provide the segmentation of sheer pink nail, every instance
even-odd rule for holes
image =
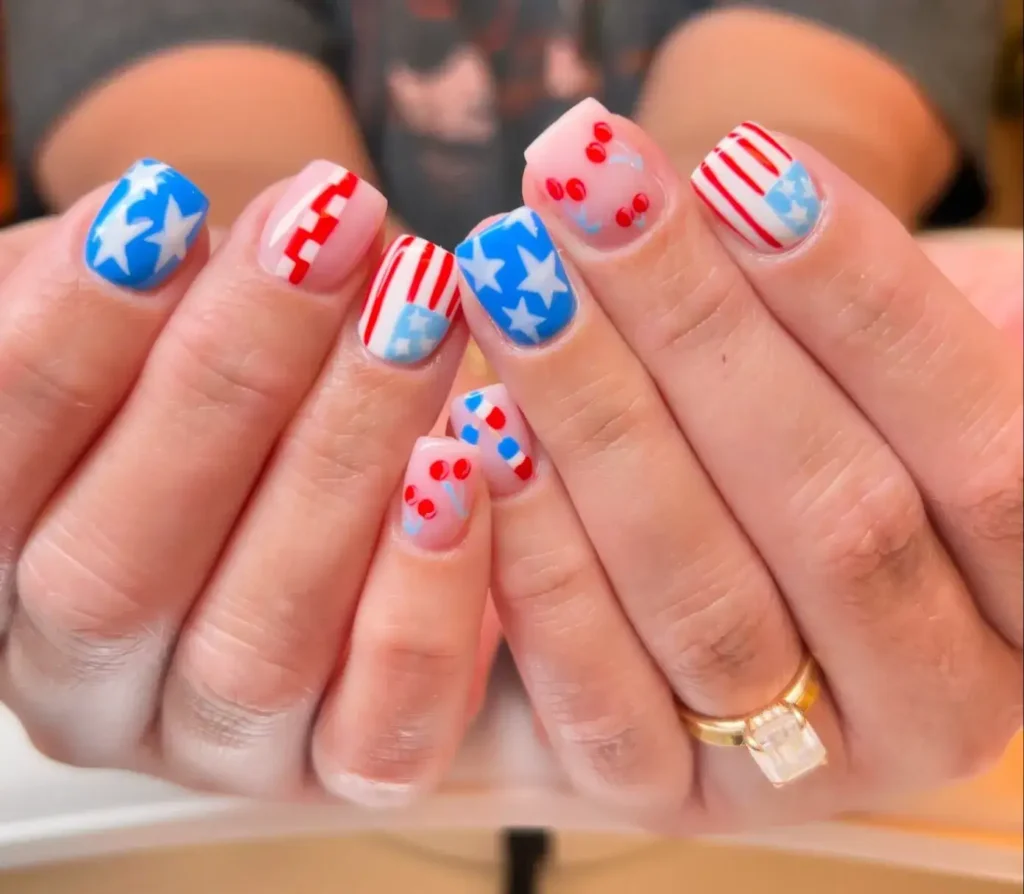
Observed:
[[[455,439],[423,437],[417,441],[409,461],[402,493],[402,525],[404,532],[418,545],[429,550],[444,550],[456,544],[468,524],[479,480],[479,455],[475,449]]]
[[[613,249],[625,246],[649,230],[666,204],[664,187],[645,155],[647,148],[636,145],[635,134],[595,99],[588,98],[571,109],[545,131],[526,151],[527,170],[549,203],[583,242],[598,249]]]

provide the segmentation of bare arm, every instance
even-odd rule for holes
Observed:
[[[35,173],[42,195],[56,209],[62,209],[97,184],[116,178],[136,157],[155,156],[185,171],[211,198],[211,222],[228,225],[250,198],[270,183],[296,172],[308,161],[320,157],[335,160],[372,181],[374,173],[349,104],[332,74],[314,60],[273,48],[225,43],[187,46],[145,58],[88,92],[53,128],[38,150]]]
[[[641,104],[640,121],[666,147],[686,174],[730,127],[746,119],[754,119],[815,144],[874,193],[907,223],[913,220],[947,182],[957,161],[957,147],[941,116],[903,70],[858,42],[813,23],[772,12],[738,8],[720,10],[689,22],[667,39],[652,69]]]

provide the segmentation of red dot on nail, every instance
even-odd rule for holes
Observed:
[[[633,197],[632,205],[636,212],[640,214],[646,213],[650,206],[649,198],[643,193],[638,193]]]
[[[430,465],[429,472],[432,478],[437,481],[441,481],[448,477],[449,471],[448,463],[443,460],[437,460]]]
[[[605,143],[609,142],[613,136],[612,128],[605,122],[599,122],[594,125],[593,131],[594,135],[600,142]]]
[[[617,212],[615,218],[616,223],[621,227],[628,228],[632,225],[633,217],[631,211],[621,207]]]
[[[436,508],[434,503],[430,499],[425,499],[420,501],[417,507],[417,511],[420,516],[425,519],[432,519],[436,514]]]
[[[564,195],[564,190],[561,184],[557,179],[549,178],[546,182],[546,187],[549,194],[555,201],[560,201]]]
[[[604,146],[600,143],[596,142],[592,142],[585,148],[586,155],[589,160],[597,164],[603,163],[607,157],[607,152]]]
[[[470,474],[472,467],[470,461],[464,458],[460,458],[454,463],[453,471],[455,478],[459,480],[465,480]]]
[[[416,501],[417,495],[417,489],[412,485],[408,485],[404,491],[404,499],[406,503],[411,505]]]
[[[533,474],[533,463],[531,458],[526,457],[515,470],[516,475],[523,480],[529,480]]]
[[[586,197],[586,188],[583,182],[577,178],[571,178],[566,185],[566,192],[573,201],[578,202],[582,202]]]

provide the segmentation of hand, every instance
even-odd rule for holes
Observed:
[[[402,801],[434,782],[453,753],[465,725],[489,572],[489,509],[473,450],[450,439],[414,442],[437,418],[466,343],[463,323],[444,333],[459,301],[450,256],[416,239],[386,256],[395,289],[378,277],[362,318],[359,303],[380,250],[377,234],[387,205],[379,193],[324,161],[256,198],[209,257],[203,195],[173,169],[140,162],[110,195],[92,194],[35,234],[39,238],[0,283],[0,698],[16,712],[41,750],[68,763],[146,770],[189,785],[247,794],[302,796],[320,789],[363,802]],[[421,256],[435,255],[420,284],[440,301],[440,312],[425,316],[436,350],[394,331]]]
[[[479,445],[494,500],[496,606],[536,710],[567,771],[583,791],[677,831],[694,832],[798,821],[874,803],[896,791],[974,773],[998,756],[1021,722],[1022,566],[1022,405],[1019,349],[975,310],[878,203],[806,145],[750,127],[726,137],[687,190],[649,137],[589,100],[568,113],[530,148],[523,192],[528,206],[459,246],[460,268],[476,296],[463,302],[472,332],[504,384],[454,403],[455,430]],[[820,664],[825,686],[808,719],[829,757],[822,767],[817,747],[785,771],[813,770],[785,787],[774,789],[746,749],[697,744],[680,718],[679,706],[712,718],[758,714],[785,690],[807,652]]]

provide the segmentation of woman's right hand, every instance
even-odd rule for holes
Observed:
[[[489,509],[474,450],[451,439],[418,440],[440,413],[466,342],[464,323],[449,326],[459,301],[449,253],[409,236],[388,253],[362,312],[359,305],[377,261],[386,202],[374,188],[328,162],[315,162],[290,182],[272,187],[249,206],[211,256],[203,222],[207,200],[186,178],[164,165],[142,161],[107,195],[91,193],[47,228],[0,282],[0,699],[17,713],[40,750],[66,763],[139,769],[195,786],[248,794],[296,796],[318,788],[359,801],[404,800],[437,779],[463,733],[489,572]]]

